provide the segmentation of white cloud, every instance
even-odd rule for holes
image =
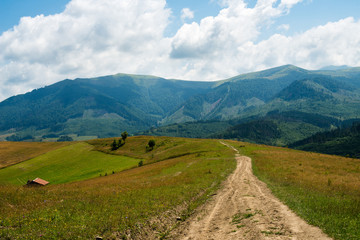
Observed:
[[[289,8],[283,6],[291,6],[292,3],[287,2],[276,4],[277,0],[258,0],[255,8],[248,8],[245,2],[241,0],[225,0],[221,2],[225,6],[216,17],[209,17],[202,19],[200,23],[184,24],[173,39],[171,57],[178,59],[183,59],[184,64],[188,66],[185,76],[188,78],[194,78],[199,79],[199,75],[206,78],[217,76],[216,78],[227,77],[249,69],[249,62],[253,60],[243,53],[247,52],[248,46],[256,46],[253,44],[257,41],[263,27],[269,26],[275,18],[285,15]]]
[[[276,29],[283,31],[288,31],[290,29],[290,25],[288,24],[283,24],[277,27],[279,28]]]
[[[192,11],[188,8],[183,8],[185,9],[182,9],[181,13],[181,17],[182,21],[184,21],[188,19],[190,20],[194,18],[194,12]]]
[[[275,34],[268,39],[259,42],[259,35],[264,27],[271,25],[277,18],[289,13],[290,8],[302,1],[296,0],[279,1],[273,0],[258,0],[254,8],[247,8],[245,1],[231,0],[224,0],[225,8],[215,17],[204,18],[200,23],[184,24],[173,39],[171,56],[182,62],[186,69],[184,76],[191,79],[219,79],[233,76],[237,74],[287,64],[292,64],[311,69],[317,68],[326,65],[348,65],[353,66],[360,65],[360,37],[359,33],[360,21],[350,18],[341,20],[311,29],[303,33],[288,37],[280,34]],[[290,25],[281,25],[282,30],[287,30]]]
[[[280,7],[283,8],[289,9],[293,7],[295,5],[303,1],[304,0],[281,0]]]
[[[280,35],[275,35],[268,39],[261,42],[251,50],[254,58],[258,58],[258,62],[262,62],[263,67],[280,65],[290,63],[309,69],[314,69],[329,65],[360,65],[360,37],[358,33],[360,32],[360,22],[350,17],[336,22],[331,22],[323,26],[316,27],[298,35],[287,37]]]
[[[4,33],[0,37],[0,99],[59,81],[66,78],[92,77],[121,72],[128,73],[149,74],[171,78],[202,80],[215,80],[233,76],[242,73],[285,64],[292,64],[307,68],[317,68],[326,65],[360,65],[360,21],[353,18],[348,18],[313,28],[303,33],[291,36],[276,34],[265,40],[258,39],[262,30],[273,24],[276,19],[288,13],[292,6],[302,1],[298,0],[258,0],[254,8],[248,8],[243,0],[221,0],[224,7],[217,16],[204,18],[198,23],[184,24],[173,38],[164,38],[164,30],[168,26],[171,13],[166,7],[166,0],[106,0],[102,1],[92,0],[72,0],[62,14],[22,18],[19,25]],[[285,31],[289,26],[285,24],[281,28]]]
[[[102,1],[92,0],[72,0],[67,6],[63,13],[49,16],[26,17],[22,18],[19,24],[12,29],[4,33],[0,37],[0,83],[1,87],[0,100],[10,95],[7,94],[16,94],[66,78],[93,76],[123,72],[135,73],[145,71],[149,69],[158,62],[163,62],[162,58],[166,55],[170,45],[169,40],[163,37],[163,31],[167,27],[170,14],[170,10],[165,8],[166,0],[106,0]]]

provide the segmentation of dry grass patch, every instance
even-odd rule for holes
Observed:
[[[359,196],[360,180],[360,160],[336,156],[313,153],[296,151],[292,151],[272,149],[254,151],[256,152],[253,152],[262,158],[255,158],[256,169],[261,172],[272,169],[272,171],[267,172],[268,177],[279,182],[298,184],[312,190],[330,193],[341,193]]]
[[[49,143],[21,142],[0,142],[0,169],[5,167],[19,163],[38,156],[40,155],[67,145],[72,144],[72,143],[65,142],[59,143],[55,142]]]

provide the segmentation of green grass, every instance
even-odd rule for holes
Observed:
[[[246,147],[240,147],[238,142],[231,142],[245,155],[252,157],[254,174],[261,180],[264,181],[276,196],[310,224],[320,227],[326,233],[330,236],[336,239],[345,239],[347,240],[360,239],[360,194],[359,190],[360,184],[360,160],[335,156],[314,153],[304,152],[282,148],[243,143],[240,144]]]
[[[52,184],[56,184],[77,181],[100,176],[100,175],[110,174],[114,171],[117,172],[137,166],[139,159],[130,158],[128,157],[105,154],[97,151],[93,151],[93,146],[83,142],[74,144],[47,153],[27,161],[5,168],[0,170],[0,183],[6,183],[22,185],[29,179],[34,179],[38,177],[47,180]]]
[[[136,137],[127,139],[126,144],[113,154],[98,153],[102,156],[119,157],[115,154],[128,155],[144,159],[145,165],[104,177],[93,178],[85,181],[51,185],[41,188],[27,188],[16,186],[0,186],[0,239],[93,239],[97,236],[101,236],[105,239],[119,239],[130,234],[133,239],[149,239],[146,233],[158,233],[153,239],[160,236],[165,237],[169,230],[178,223],[177,218],[186,219],[193,210],[207,199],[218,188],[220,184],[235,168],[236,164],[233,151],[215,140],[207,140],[172,138],[154,138],[157,144],[152,152],[146,152],[145,146],[151,137]],[[113,139],[92,141],[96,148],[101,148],[106,151]],[[89,146],[83,143],[79,146]]]

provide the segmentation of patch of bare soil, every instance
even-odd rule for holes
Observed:
[[[243,239],[297,239],[305,240],[314,239],[318,240],[323,239],[330,239],[318,228],[310,225],[296,215],[285,205],[278,200],[271,192],[264,183],[259,180],[253,175],[251,161],[250,157],[240,156],[235,148],[223,143],[229,147],[233,148],[236,152],[237,167],[234,173],[225,181],[223,186],[214,197],[210,200],[191,217],[180,225],[177,229],[173,231],[169,239],[197,240],[200,239],[212,240]]]

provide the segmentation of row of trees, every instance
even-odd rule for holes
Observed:
[[[117,142],[115,138],[111,146],[111,150],[114,151],[118,149],[125,144],[126,140],[128,136],[128,133],[126,131],[122,133],[121,136],[121,140],[120,138]]]
[[[127,136],[128,138],[128,134],[126,131],[121,134],[121,139],[118,140],[114,139],[112,144],[111,145],[111,150],[114,151],[118,149],[123,146],[126,142]],[[155,140],[149,140],[148,145],[147,143],[146,150],[148,151],[152,151],[155,146],[156,145]]]

